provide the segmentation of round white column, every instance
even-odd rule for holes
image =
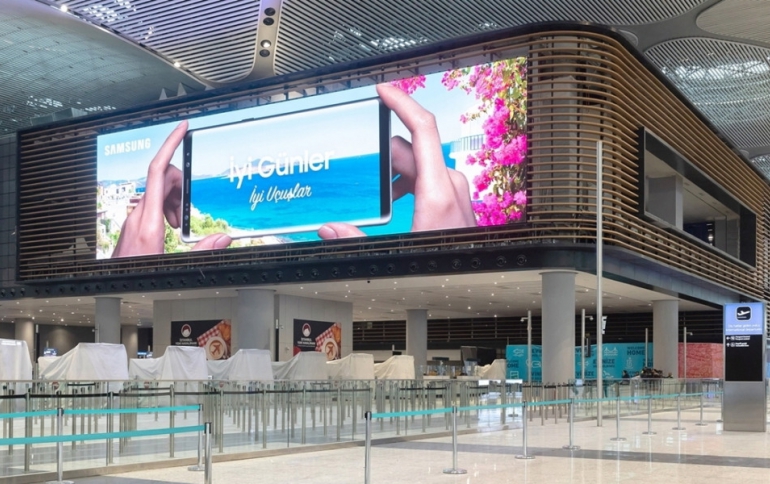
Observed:
[[[121,327],[121,343],[125,346],[128,358],[137,358],[138,348],[138,327],[134,325],[127,325]]]
[[[542,273],[542,378],[544,383],[565,383],[575,378],[575,272],[564,271]]]
[[[406,332],[406,354],[414,356],[416,375],[419,375],[420,367],[427,365],[427,310],[423,309],[407,309]]]
[[[35,325],[33,321],[29,319],[16,319],[14,322],[14,339],[24,341],[27,343],[28,348],[32,362],[35,363]]]
[[[678,341],[679,337],[678,322],[679,303],[678,300],[659,300],[653,302],[653,367],[662,371],[665,377],[670,373],[674,378],[678,378]]]
[[[96,336],[95,341],[98,343],[105,343],[120,344],[121,340],[120,312],[121,304],[121,298],[115,297],[95,297],[95,322]]]
[[[271,336],[275,326],[275,296],[274,291],[261,289],[243,289],[238,290],[233,328],[232,349],[233,354],[240,349],[257,349],[270,350]]]

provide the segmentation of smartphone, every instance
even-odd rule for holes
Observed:
[[[363,100],[188,131],[183,146],[182,240],[194,243],[210,233],[224,232],[234,238],[255,237],[315,231],[328,222],[343,222],[357,226],[381,225],[390,222],[392,209],[392,177],[390,147],[390,111],[377,97]]]

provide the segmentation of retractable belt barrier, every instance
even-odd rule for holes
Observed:
[[[63,416],[68,415],[103,415],[136,414],[162,412],[198,411],[200,416],[201,405],[140,408],[96,409],[62,409],[0,414],[0,419],[29,418],[51,416],[57,416],[57,435],[30,437],[0,438],[0,446],[44,444],[56,443],[57,480],[51,482],[61,484],[68,484],[72,481],[63,481],[63,443],[81,441],[107,440],[109,447],[114,439],[163,435],[198,432],[203,438],[199,438],[198,461],[200,469],[190,470],[204,470],[204,484],[211,484],[212,473],[211,464],[211,424],[207,422],[192,426],[96,433],[76,435],[64,435],[63,430]],[[201,447],[205,449],[202,456]]]

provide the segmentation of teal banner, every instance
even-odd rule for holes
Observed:
[[[645,343],[612,343],[603,345],[603,357],[602,361],[604,379],[622,379],[624,369],[630,376],[634,376],[646,366],[651,366],[653,354],[653,343],[648,344],[647,362],[645,365]],[[507,378],[527,379],[527,345],[508,345],[506,349],[507,371]],[[542,380],[542,345],[532,345],[532,381],[538,382]],[[596,345],[591,345],[590,350],[586,356],[586,365],[585,378],[589,380],[596,380]],[[581,378],[581,347],[575,347],[575,379]]]

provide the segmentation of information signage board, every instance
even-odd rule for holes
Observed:
[[[764,380],[765,315],[764,303],[733,303],[724,306],[725,364],[725,381],[739,381],[743,382]]]

